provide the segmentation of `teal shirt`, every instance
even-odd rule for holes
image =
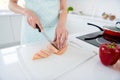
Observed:
[[[25,7],[27,8],[34,12],[38,17],[43,26],[45,31],[49,37],[53,40],[56,26],[58,21],[58,17],[60,8],[60,0],[25,0],[25,4],[26,2]],[[43,35],[42,34],[38,32],[38,30],[32,28],[27,22],[27,21],[26,17],[23,17],[22,24],[21,39],[21,44],[32,43],[40,41],[45,39]]]

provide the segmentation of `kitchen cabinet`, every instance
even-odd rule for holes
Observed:
[[[15,43],[16,42],[20,42],[20,38],[21,28],[21,20],[22,16],[18,15],[13,15],[15,16],[10,16],[10,21],[13,33]]]
[[[0,29],[0,48],[7,47],[19,44],[20,42],[20,36],[21,26],[21,22],[22,16],[21,15],[13,14],[0,14],[0,26],[1,24]]]
[[[5,44],[11,43],[14,42],[13,34],[10,21],[10,17],[8,16],[2,16],[4,15],[0,16],[0,47],[1,47]]]

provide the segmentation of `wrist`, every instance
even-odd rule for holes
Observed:
[[[65,27],[65,24],[63,23],[58,23],[58,27]]]
[[[24,9],[23,11],[23,15],[26,16],[28,15],[29,11],[28,9]]]

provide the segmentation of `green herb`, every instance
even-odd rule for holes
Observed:
[[[68,14],[69,12],[74,10],[72,6],[69,6],[67,9]]]

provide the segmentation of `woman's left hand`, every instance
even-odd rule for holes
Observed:
[[[55,35],[54,42],[56,42],[59,49],[61,49],[65,47],[66,45],[67,40],[68,36],[68,31],[67,31],[65,26],[58,25],[56,28]]]

